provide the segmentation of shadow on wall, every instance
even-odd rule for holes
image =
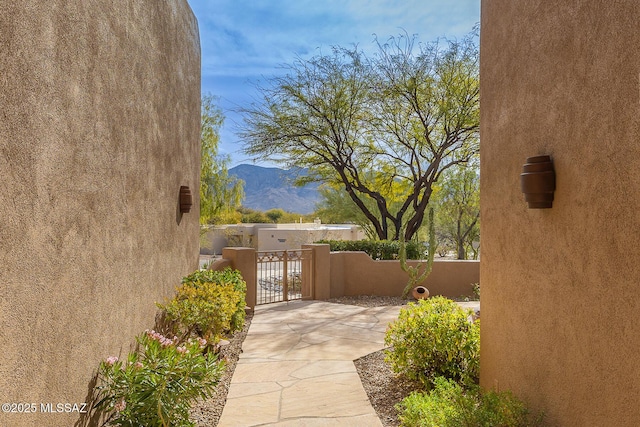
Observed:
[[[98,402],[98,398],[95,387],[98,383],[98,374],[96,373],[88,384],[86,397],[85,397],[84,401],[89,409],[87,412],[81,414],[79,419],[74,423],[74,427],[92,427],[102,425],[105,420],[104,414],[100,411],[96,410],[95,406]]]

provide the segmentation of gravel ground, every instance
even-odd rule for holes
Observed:
[[[358,373],[362,383],[371,403],[384,427],[395,427],[400,425],[398,418],[398,412],[395,408],[395,405],[400,402],[413,391],[421,389],[421,384],[410,381],[393,373],[388,364],[384,362],[385,351],[381,350],[370,354],[354,361]]]
[[[384,361],[384,349],[370,354],[354,361],[357,371],[360,376],[363,386],[384,427],[399,426],[397,412],[394,406],[412,391],[418,389],[418,385],[396,376]],[[239,357],[242,351],[241,347],[248,331],[252,315],[247,315],[245,325],[242,331],[238,332],[229,339],[229,344],[223,347],[220,353],[222,358],[226,359],[227,367],[214,395],[205,401],[201,401],[194,405],[191,412],[191,419],[195,422],[197,427],[216,427],[223,410],[232,376]],[[343,297],[329,300],[329,302],[369,307],[386,306],[401,306],[406,304],[408,300],[397,297],[367,296]]]

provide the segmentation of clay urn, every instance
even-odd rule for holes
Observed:
[[[429,297],[429,291],[426,287],[422,286],[417,286],[413,288],[412,293],[413,296],[416,300],[425,299]]]

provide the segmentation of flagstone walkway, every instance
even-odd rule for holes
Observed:
[[[317,301],[295,301],[257,307],[231,382],[226,404],[219,422],[219,427],[282,426],[308,427],[327,426],[373,427],[382,425],[370,403],[359,378],[353,360],[383,348],[384,334],[388,323],[396,319],[401,306],[369,308]]]

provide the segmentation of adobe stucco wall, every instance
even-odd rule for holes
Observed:
[[[401,269],[399,260],[374,260],[364,252],[348,252],[330,252],[330,287],[329,298],[360,295],[401,296],[409,276]],[[454,260],[435,260],[431,272],[421,284],[429,289],[431,296],[440,295],[452,298],[463,296],[473,296],[472,283],[479,283],[479,262],[470,260],[466,261]],[[408,261],[409,266],[417,266],[417,261]],[[316,294],[320,290],[316,282]]]
[[[640,90],[640,4],[637,0],[603,1],[482,0],[481,15],[481,141],[482,289],[481,384],[488,388],[511,389],[538,409],[546,411],[550,426],[640,426],[640,330],[638,296],[640,277]],[[527,156],[550,154],[555,164],[557,187],[552,210],[528,210],[520,190],[519,175]]]
[[[74,1],[0,0],[0,174],[3,183],[0,192],[0,327],[0,403],[21,402],[83,403],[100,360],[110,355],[126,354],[138,333],[154,325],[155,303],[172,294],[181,277],[198,268],[198,217],[200,94],[200,49],[197,22],[185,0],[114,2],[110,0]],[[73,425],[79,414],[0,414],[0,426]],[[195,197],[192,212],[181,215],[178,208],[179,186],[189,185]]]

